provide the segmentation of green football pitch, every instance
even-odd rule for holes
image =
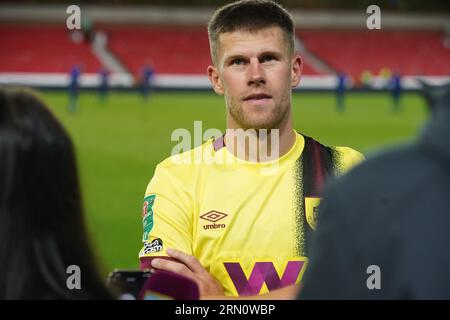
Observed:
[[[73,114],[68,111],[68,98],[65,92],[43,91],[42,96],[67,129],[75,143],[88,225],[96,251],[102,263],[104,272],[108,272],[116,268],[138,268],[138,253],[140,249],[142,233],[141,208],[145,189],[154,171],[156,164],[168,156],[178,141],[171,141],[171,133],[178,128],[185,128],[192,132],[193,143],[194,120],[201,120],[203,131],[210,128],[225,129],[225,108],[223,98],[211,93],[188,93],[174,92],[156,93],[145,103],[138,94],[133,92],[121,92],[111,93],[106,101],[101,101],[95,93],[84,92],[80,97],[78,110]],[[331,93],[308,93],[296,92],[293,97],[294,123],[296,130],[312,137],[327,145],[342,145],[352,147],[368,155],[390,145],[413,140],[428,117],[423,99],[412,92],[403,96],[401,112],[392,112],[390,96],[384,93],[353,93],[347,95],[345,112],[340,113],[335,110],[335,96]]]

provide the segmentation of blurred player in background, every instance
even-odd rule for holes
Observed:
[[[104,67],[102,67],[99,72],[100,83],[98,88],[99,96],[100,100],[103,102],[107,99],[107,95],[109,90],[109,70]]]
[[[0,88],[0,276],[0,299],[107,299],[112,298],[98,274],[95,257],[89,244],[89,238],[86,228],[76,163],[72,142],[64,129],[39,98],[29,91],[19,90],[8,90]],[[69,280],[70,275],[75,275],[68,266],[79,267],[79,280]],[[75,285],[69,289],[68,283]]]
[[[232,296],[257,296],[261,298],[283,298],[295,291],[307,264],[307,241],[316,224],[316,211],[324,183],[333,176],[341,174],[362,160],[362,155],[354,150],[346,147],[327,147],[311,138],[298,133],[293,128],[291,109],[292,89],[299,84],[302,68],[302,59],[294,52],[294,26],[289,13],[275,2],[255,0],[234,2],[216,11],[208,26],[212,60],[214,65],[208,67],[208,76],[216,93],[225,97],[226,106],[227,131],[224,136],[210,140],[198,148],[181,154],[181,162],[178,155],[167,159],[159,164],[145,194],[143,213],[144,245],[140,253],[141,269],[153,268],[175,272],[195,280],[199,286],[202,298]],[[257,146],[274,139],[269,145],[270,153],[274,144],[279,145],[277,157],[272,161],[264,160],[264,151]],[[213,161],[198,164],[191,160],[199,149]],[[236,132],[245,132],[255,139],[256,143],[236,139]],[[263,132],[280,133],[276,138],[268,138]],[[257,147],[257,157],[251,158],[249,150]],[[246,150],[245,155],[239,155],[238,149]],[[277,170],[269,171],[275,163]]]
[[[74,112],[77,110],[78,106],[79,84],[79,80],[81,73],[81,69],[79,65],[74,65],[71,70],[70,73],[70,80],[68,88],[69,94],[69,111]]]
[[[148,64],[142,68],[141,81],[141,93],[144,100],[144,102],[148,100],[153,90],[154,80],[154,69],[152,65]]]
[[[402,88],[401,81],[401,77],[400,73],[397,71],[392,74],[390,81],[390,86],[392,101],[392,106],[394,111],[397,112],[400,110],[401,106],[401,97],[403,89]]]
[[[347,83],[347,76],[343,73],[339,73],[337,77],[336,98],[336,104],[337,110],[342,113],[345,109],[345,94]]]

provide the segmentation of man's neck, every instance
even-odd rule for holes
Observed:
[[[288,118],[278,129],[262,129],[258,130],[254,129],[231,128],[227,129],[225,136],[225,146],[233,155],[240,159],[252,162],[264,162],[276,160],[280,158],[287,153],[295,145],[296,137],[293,127],[291,117],[289,113]]]

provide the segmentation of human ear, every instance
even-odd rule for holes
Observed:
[[[218,69],[215,66],[211,65],[207,67],[207,73],[209,80],[211,83],[215,92],[220,95],[222,95],[224,94],[224,90],[221,78],[220,77]]]
[[[295,55],[292,62],[291,75],[291,85],[293,88],[299,85],[303,67],[303,61],[300,55]]]

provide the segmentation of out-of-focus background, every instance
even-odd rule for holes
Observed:
[[[192,147],[202,142],[194,139],[194,120],[201,120],[203,132],[211,127],[225,131],[225,101],[213,92],[206,77],[206,69],[210,62],[206,25],[214,10],[227,1],[96,1],[72,3],[57,1],[19,1],[0,4],[0,84],[34,86],[68,130],[75,142],[89,227],[98,252],[104,262],[106,272],[116,268],[137,268],[142,234],[141,209],[144,192],[158,162],[170,155],[172,148],[180,141],[171,141],[171,133],[178,128],[185,128],[192,132]],[[376,1],[381,10],[381,30],[368,30],[366,22],[370,15],[366,11],[371,1],[304,0],[300,1],[280,1],[293,15],[296,25],[296,47],[304,61],[303,78],[293,95],[294,126],[298,131],[314,137],[325,144],[350,146],[368,155],[386,146],[413,139],[430,114],[418,90],[418,78],[437,84],[450,80],[450,1],[412,1],[402,0]],[[80,9],[81,30],[68,30],[67,23],[74,11],[67,12],[69,4],[76,4]]]

